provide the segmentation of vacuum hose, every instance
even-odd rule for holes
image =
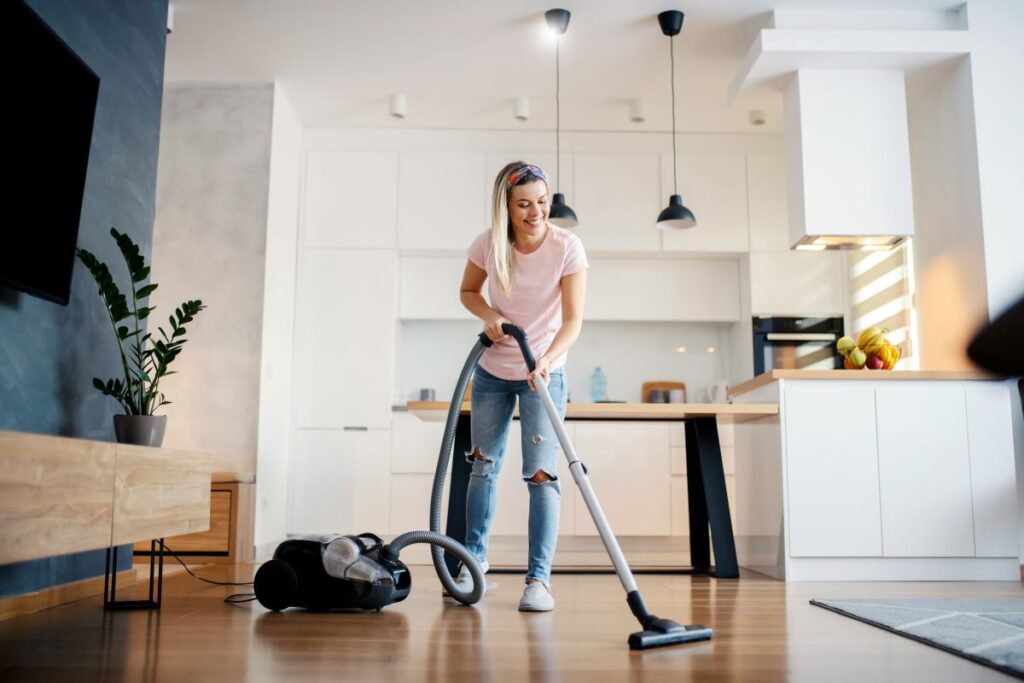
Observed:
[[[479,359],[490,344],[483,341],[485,335],[481,334],[481,339],[474,345],[461,371],[449,409],[443,438],[433,482],[430,510],[430,531],[413,531],[400,535],[387,546],[388,551],[397,555],[402,548],[414,543],[430,543],[433,564],[438,577],[447,592],[457,601],[466,605],[476,604],[483,596],[485,588],[484,574],[478,561],[464,545],[440,532],[441,518],[441,505],[449,461],[453,449],[457,425],[465,392]],[[473,588],[469,592],[460,590],[451,576],[444,561],[444,549],[459,558],[468,569],[473,579]]]

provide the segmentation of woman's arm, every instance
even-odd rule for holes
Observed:
[[[485,324],[484,331],[491,340],[497,342],[503,340],[506,336],[501,327],[502,323],[510,322],[491,308],[482,295],[482,288],[487,276],[487,272],[468,259],[460,289],[460,301],[473,315],[483,320]]]

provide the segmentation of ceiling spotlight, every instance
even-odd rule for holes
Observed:
[[[685,353],[686,351],[686,347],[684,346],[678,346],[680,347],[676,347],[675,352],[680,353]]]
[[[405,118],[407,110],[407,103],[406,96],[402,94],[392,94],[390,101],[390,115],[396,118],[402,119]]]
[[[632,122],[637,123],[643,123],[646,119],[644,103],[641,99],[632,99],[629,103],[629,117]]]
[[[530,103],[528,97],[517,97],[515,103],[515,118],[521,121],[528,121],[530,114]]]
[[[706,348],[706,352],[709,353],[714,353],[716,349],[715,348],[714,346],[709,346]]]
[[[750,110],[749,115],[749,121],[751,125],[756,126],[763,126],[766,122],[766,116],[764,110]]]

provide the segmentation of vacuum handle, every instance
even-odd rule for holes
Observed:
[[[529,346],[527,340],[527,336],[524,330],[520,327],[510,323],[502,323],[502,330],[507,334],[512,336],[517,342],[524,357],[528,370],[532,373],[536,366],[535,359]],[[479,336],[481,343],[486,347],[491,347],[494,342],[487,336],[486,332],[482,332]]]

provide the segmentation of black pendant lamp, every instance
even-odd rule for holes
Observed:
[[[672,133],[673,155],[673,193],[670,197],[668,207],[661,211],[657,220],[658,228],[664,230],[673,230],[690,228],[696,226],[696,220],[692,212],[683,205],[681,197],[678,193],[677,184],[677,175],[675,117],[674,56],[673,37],[681,31],[684,19],[684,12],[672,10],[663,12],[658,15],[658,20],[663,34],[670,38],[671,81],[672,103]]]
[[[559,52],[560,37],[567,30],[570,18],[570,11],[563,9],[551,9],[544,14],[548,26],[556,35],[556,182],[561,183],[560,164],[560,75]],[[566,204],[564,195],[556,190],[549,209],[549,221],[557,226],[565,228],[572,228],[578,226],[578,219],[574,211]]]

